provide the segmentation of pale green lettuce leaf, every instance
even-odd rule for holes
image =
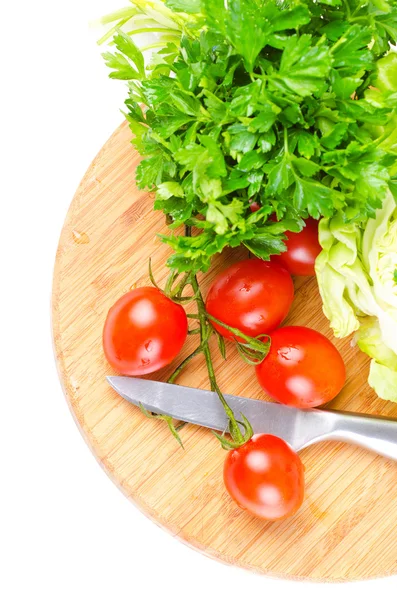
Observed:
[[[358,224],[345,224],[341,215],[320,221],[319,240],[323,249],[316,261],[316,272],[323,303],[324,312],[329,319],[337,337],[343,337],[350,334],[358,328],[357,318],[366,315],[378,317],[384,342],[397,353],[397,282],[395,276],[397,268],[397,210],[393,195],[388,193],[381,209],[377,210],[376,218],[368,221],[363,230]]]
[[[323,303],[323,312],[328,319],[336,337],[344,337],[359,329],[359,322],[354,308],[346,298],[346,278],[332,267],[327,261],[327,253],[321,253],[316,263],[316,270],[319,287]]]
[[[320,222],[319,231],[319,240],[323,249],[316,261],[316,273],[320,292],[323,302],[323,310],[329,321],[336,337],[345,337],[358,329],[359,325],[358,316],[374,313],[377,309],[376,302],[373,296],[368,275],[362,266],[360,259],[361,248],[360,229],[357,224],[344,224],[341,214],[331,219],[324,219]]]
[[[319,227],[319,240],[323,249],[316,261],[316,272],[325,315],[329,320],[336,337],[344,337],[356,331],[357,345],[373,359],[370,368],[369,383],[380,397],[387,400],[397,401],[397,208],[394,196],[388,191],[381,208],[377,210],[375,219],[371,219],[362,227],[356,224],[344,223],[342,215],[322,220]]]
[[[385,366],[378,363],[374,360],[372,360],[370,366],[370,371],[368,379],[369,384],[380,398],[384,400],[388,400],[393,402],[397,402],[397,371],[394,371]]]
[[[378,210],[376,218],[369,220],[363,235],[363,263],[371,278],[373,295],[378,309],[368,313],[378,317],[384,343],[397,354],[397,283],[396,279],[397,263],[397,211],[395,199],[391,193],[386,196],[382,209]]]
[[[397,402],[397,354],[390,349],[383,341],[382,332],[377,318],[373,317],[368,317],[361,320],[360,324],[360,328],[355,337],[359,348],[372,358],[368,381],[369,384],[381,399]]]
[[[358,347],[364,352],[377,362],[397,372],[397,354],[393,352],[390,348],[383,343],[382,334],[377,317],[367,317],[360,320],[360,328],[355,337]]]

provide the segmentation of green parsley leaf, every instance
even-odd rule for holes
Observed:
[[[201,0],[166,0],[165,3],[167,7],[176,12],[184,12],[188,14],[195,14],[200,13],[201,9]]]
[[[106,52],[102,55],[105,60],[107,66],[112,70],[108,77],[113,79],[128,80],[140,79],[140,75],[137,70],[133,68],[127,58],[123,54]]]
[[[292,181],[291,176],[291,167],[290,162],[288,156],[284,155],[281,161],[275,164],[271,169],[268,174],[268,184],[266,190],[267,195],[279,194],[285,190],[290,186]]]
[[[159,184],[157,188],[156,199],[161,200],[166,200],[173,196],[180,198],[184,196],[184,192],[181,186],[176,182],[166,182]]]
[[[246,153],[243,157],[238,166],[239,170],[248,172],[252,172],[254,170],[258,169],[264,165],[266,161],[266,159],[263,154],[259,154],[257,151],[253,150]]]
[[[361,71],[370,70],[373,66],[373,57],[371,51],[367,48],[372,38],[372,33],[370,28],[356,24],[347,30],[331,50],[333,58],[333,67],[339,69],[339,73],[345,76],[355,75]]]
[[[316,136],[303,131],[298,131],[297,135],[298,141],[298,150],[301,155],[308,159],[310,159],[315,153],[318,146],[318,140]]]
[[[310,18],[308,9],[304,5],[291,8],[278,6],[272,2],[264,2],[260,0],[228,0],[227,4],[222,0],[201,0],[209,26],[226,37],[237,53],[242,56],[247,66],[247,70],[252,72],[257,57],[266,44],[273,41],[275,32],[294,29],[309,22]]]
[[[275,0],[131,0],[128,28],[120,13],[113,27],[113,40],[104,56],[112,77],[128,81],[126,113],[135,146],[143,158],[136,171],[137,186],[156,191],[155,207],[170,217],[171,234],[162,237],[173,252],[167,264],[178,270],[206,271],[214,254],[243,245],[264,260],[284,250],[285,231],[300,231],[305,217],[331,217],[339,211],[347,221],[365,222],[374,215],[389,188],[397,195],[397,55],[389,46],[397,41],[397,0],[331,0],[282,2]],[[152,57],[146,62],[134,29],[158,29]],[[191,238],[179,233],[182,224],[194,228]],[[257,201],[261,208],[252,214],[251,201]],[[268,219],[274,213],[279,221],[275,222]]]
[[[336,148],[340,144],[344,137],[347,131],[348,127],[348,123],[341,122],[339,123],[333,124],[332,128],[324,135],[323,135],[321,139],[321,143],[325,148],[332,149]]]
[[[143,55],[142,53],[135,44],[132,38],[123,32],[122,31],[118,31],[113,40],[117,49],[125,56],[129,58],[135,67],[141,79],[145,78],[145,68]]]
[[[324,78],[328,76],[329,71],[331,67],[331,57],[329,53],[328,48],[325,44],[319,45],[312,45],[312,36],[308,34],[304,34],[300,36],[291,36],[286,43],[281,59],[280,68],[278,74],[274,77],[275,84],[282,85],[301,96],[306,96],[321,91],[324,87]]]
[[[233,136],[231,141],[230,148],[233,151],[247,153],[253,150],[259,138],[258,134],[250,133],[247,129]]]
[[[338,193],[317,181],[311,181],[298,178],[296,181],[296,186],[294,196],[294,204],[296,209],[300,212],[307,211],[309,215],[317,219],[322,215],[327,216],[331,216],[335,210],[335,206],[342,206],[342,199],[338,202]]]
[[[301,174],[307,177],[311,177],[318,172],[322,168],[317,164],[304,158],[300,158],[292,157],[292,163],[294,167],[297,167]]]
[[[269,260],[272,255],[278,255],[285,251],[286,247],[284,241],[278,236],[266,232],[262,234],[259,234],[250,240],[244,242],[244,245],[256,256],[265,260]]]
[[[150,189],[154,187],[159,185],[161,182],[163,166],[164,166],[164,158],[159,154],[157,155],[143,160],[140,164],[137,169],[136,177],[137,183],[140,189],[142,189],[146,187]]]
[[[338,71],[334,70],[331,76],[332,86],[332,90],[335,95],[339,98],[345,100],[349,99],[360,86],[363,80],[358,77],[341,77]]]

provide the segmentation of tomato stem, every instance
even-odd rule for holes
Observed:
[[[178,272],[176,270],[172,270],[169,275],[164,289],[164,293],[167,297],[171,297],[172,295],[171,293],[172,287],[175,281],[178,276]]]
[[[235,444],[240,446],[244,444],[246,440],[241,431],[233,411],[228,404],[217,383],[212,360],[211,353],[209,346],[209,338],[212,332],[212,328],[207,319],[207,314],[205,308],[205,304],[200,289],[196,275],[193,274],[190,281],[196,298],[200,325],[200,331],[202,351],[206,361],[211,390],[216,392],[222,404],[229,421],[229,430]]]
[[[175,287],[175,288],[171,290],[171,293],[172,299],[179,300],[183,300],[182,295],[183,291],[187,284],[190,276],[190,271],[183,276],[181,280]],[[191,298],[187,298],[188,300]]]
[[[218,337],[218,343],[221,354],[225,359],[225,349],[223,337],[214,330],[211,321],[215,322],[227,329],[237,336],[243,339],[246,343],[239,344],[248,354],[261,357],[267,354],[270,342],[265,343],[255,338],[250,338],[236,329],[228,326],[207,314],[205,305],[198,281],[197,276],[190,272],[184,273],[177,284],[178,274],[176,270],[172,270],[166,282],[164,293],[173,300],[179,303],[194,300],[197,306],[197,313],[187,314],[188,318],[199,320],[199,328],[188,331],[189,334],[200,334],[200,345],[180,363],[168,379],[167,382],[172,384],[191,360],[199,354],[203,353],[206,363],[211,390],[217,394],[222,404],[229,421],[229,432],[232,439],[228,439],[223,435],[213,432],[221,443],[223,448],[227,450],[241,446],[249,440],[253,434],[252,428],[245,416],[241,415],[241,421],[237,420],[233,411],[227,402],[217,383],[209,343],[212,333],[216,333]],[[166,421],[174,436],[182,446],[178,433],[178,429],[174,425],[171,418],[163,415],[156,416]],[[193,291],[193,297],[182,297],[183,292],[189,284]],[[152,272],[151,261],[149,261],[149,273],[152,284],[157,286]],[[191,237],[191,226],[185,226],[185,233],[186,237]]]
[[[201,330],[199,329],[201,328],[197,328],[189,330],[188,331],[188,335],[194,335],[199,334]]]
[[[149,259],[149,277],[152,284],[152,285],[158,289],[160,289],[160,288],[155,279],[153,274],[152,267],[151,256]]]
[[[190,361],[192,359],[197,355],[202,352],[202,346],[200,345],[188,356],[185,358],[175,370],[169,378],[168,377],[167,383],[174,383],[174,382],[181,372]]]
[[[183,449],[184,449],[183,443],[180,437],[178,432],[181,428],[180,426],[176,427],[173,422],[173,418],[171,416],[163,414],[156,414],[149,412],[140,402],[139,406],[141,410],[146,417],[165,421],[167,424],[171,432],[174,437],[178,442]]]

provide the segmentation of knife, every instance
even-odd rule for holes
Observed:
[[[325,440],[338,440],[354,444],[368,449],[388,458],[397,460],[397,420],[378,416],[350,413],[332,410],[314,409],[300,409],[270,402],[229,395],[224,396],[237,418],[243,413],[250,422],[255,433],[268,433],[282,438],[296,451]],[[114,390],[126,400],[137,406],[141,404],[149,411],[159,414],[165,414],[182,421],[221,431],[227,431],[228,422],[222,406],[215,392],[150,380],[120,376],[108,376],[107,380]]]

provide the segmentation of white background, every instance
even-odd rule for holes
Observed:
[[[51,279],[57,241],[69,203],[90,161],[120,122],[124,87],[109,80],[95,41],[99,33],[88,28],[89,21],[120,7],[121,0],[72,0],[62,3],[47,0],[2,2],[0,10],[1,33],[0,154],[0,182],[1,334],[0,493],[0,598],[6,600],[39,598],[43,600],[72,600],[185,597],[189,599],[252,596],[268,599],[285,592],[304,599],[340,597],[345,599],[352,594],[392,592],[397,578],[350,584],[319,584],[273,580],[220,564],[182,545],[136,510],[106,476],[86,446],[71,417],[59,384],[52,354],[50,322]]]

